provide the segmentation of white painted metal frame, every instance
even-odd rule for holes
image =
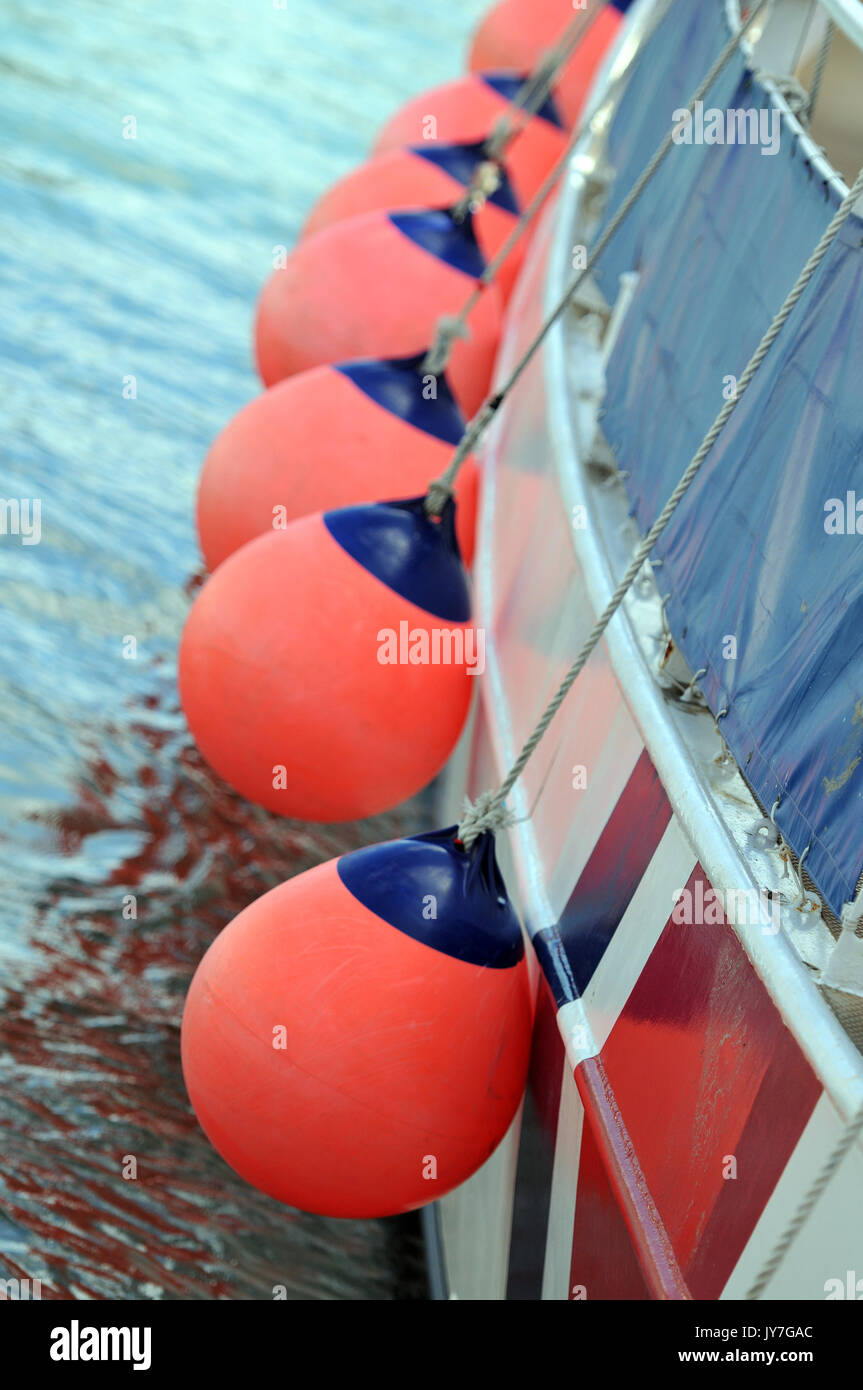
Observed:
[[[840,200],[850,191],[843,177],[832,165],[792,110],[783,94],[770,75],[790,64],[802,32],[808,24],[811,6],[808,0],[773,0],[761,34],[754,42],[746,38],[740,47],[759,74],[759,79],[790,131],[799,142],[814,170],[835,192]],[[820,6],[858,47],[863,49],[863,3],[859,0],[817,0]],[[741,23],[741,0],[724,0],[730,31],[738,28]]]
[[[859,0],[819,0],[821,7],[827,12],[834,22],[857,47],[863,50],[863,6]]]

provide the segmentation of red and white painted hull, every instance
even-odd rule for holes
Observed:
[[[534,1045],[527,1099],[504,1144],[476,1177],[440,1205],[449,1294],[462,1298],[572,1299],[743,1298],[839,1137],[849,1108],[844,1087],[837,1101],[796,1038],[732,926],[725,921],[688,925],[672,921],[672,897],[683,886],[709,894],[710,881],[621,700],[617,719],[615,763],[626,779],[613,804],[599,792],[593,831],[572,856],[573,888],[557,924],[539,937]],[[823,1299],[834,1281],[860,1266],[863,1156],[858,1146],[848,1156],[763,1297],[781,1299]],[[590,975],[574,990],[562,937],[579,930],[593,946]],[[474,765],[487,780],[491,763],[481,719],[475,729]],[[860,1087],[857,1067],[847,1089]]]

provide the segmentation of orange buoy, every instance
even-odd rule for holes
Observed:
[[[560,38],[577,11],[571,0],[503,0],[489,11],[478,28],[469,54],[469,68],[476,72],[507,68],[530,71]],[[591,24],[561,73],[553,90],[558,106],[569,129],[574,129],[597,68],[618,32],[630,0],[615,0],[601,7],[601,12]]]
[[[201,754],[224,780],[252,801],[284,815],[311,821],[338,821],[364,817],[393,807],[425,786],[448,759],[464,725],[475,674],[481,674],[485,653],[483,633],[471,627],[467,578],[457,548],[452,500],[438,523],[426,518],[422,498],[335,510],[307,516],[249,542],[220,565],[198,595],[187,620],[180,645],[179,680],[182,705]]]
[[[266,283],[257,308],[256,339],[259,370],[266,385],[311,367],[355,358],[413,356],[426,350],[434,340],[439,317],[459,312],[485,267],[469,214],[459,223],[445,210],[370,213],[333,225],[298,246]],[[501,300],[496,285],[484,290],[469,319],[470,338],[455,342],[447,369],[452,387],[463,413],[473,416],[488,392],[501,324]]]
[[[372,158],[334,184],[315,205],[301,234],[304,238],[346,218],[374,210],[395,210],[408,207],[444,208],[456,204],[470,185],[477,167],[486,158],[482,143],[446,143],[430,141],[388,152]],[[493,258],[510,235],[521,211],[504,164],[500,168],[500,184],[474,215],[477,240],[487,263]],[[509,297],[525,254],[522,241],[516,243],[496,277],[505,302]]]
[[[467,76],[430,90],[404,104],[384,126],[373,147],[373,154],[379,155],[401,146],[413,146],[435,141],[481,143],[488,138],[499,118],[509,111],[511,102],[523,85],[524,73],[487,72]],[[567,139],[562,120],[552,99],[548,99],[508,146],[505,155],[507,172],[519,207],[526,208],[566,148]]]
[[[208,454],[199,483],[197,510],[198,533],[206,563],[211,571],[248,541],[307,514],[404,493],[418,493],[443,472],[466,427],[444,373],[434,379],[432,395],[421,357],[389,361],[371,360],[314,368],[280,382],[247,404],[218,436]],[[477,466],[471,457],[458,472],[456,527],[460,551],[469,566],[473,555],[477,484]]]
[[[437,1199],[469,1177],[491,1155],[509,1127],[523,1094],[530,1047],[532,1010],[521,932],[496,865],[492,837],[484,834],[469,850],[459,847],[452,829],[364,848],[303,873],[253,902],[216,938],[198,967],[187,998],[182,1025],[182,1059],[186,1086],[199,1122],[221,1156],[254,1187],[291,1206],[330,1217],[371,1218],[405,1212]]]

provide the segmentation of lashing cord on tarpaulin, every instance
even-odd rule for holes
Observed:
[[[625,573],[529,738],[497,791],[486,791],[467,805],[457,831],[458,841],[468,849],[482,833],[494,832],[513,822],[505,801],[626,596],[643,565],[658,541],[806,288],[863,193],[863,167],[840,204],[739,378],[735,395],[724,404],[651,529],[639,544]],[[669,152],[673,137],[668,133],[594,248],[583,270],[576,277],[505,382],[504,386],[491,396],[469,424],[446,472],[430,485],[426,501],[427,514],[435,517],[452,493],[452,485],[459,470],[534,355]],[[811,1185],[746,1296],[749,1301],[759,1299],[841,1163],[863,1131],[863,1105],[847,1123],[841,1137]],[[770,0],[760,0],[719,56],[689,104],[690,113],[727,64],[747,31]]]

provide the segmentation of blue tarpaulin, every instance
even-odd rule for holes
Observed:
[[[727,707],[720,727],[742,771],[765,809],[779,800],[775,821],[808,870],[829,906],[837,913],[852,896],[863,865],[863,241],[863,223],[853,214],[796,308],[657,547],[671,631],[693,671],[707,668],[700,685],[714,714]],[[606,297],[616,299],[620,272],[636,270],[638,287],[608,367],[605,433],[627,478],[633,512],[643,531],[652,524],[731,390],[834,212],[840,197],[814,170],[792,130],[784,123],[778,152],[766,155],[758,143],[674,145],[657,177],[603,258],[598,277]],[[672,8],[639,61],[613,123],[610,154],[616,176],[608,214],[617,206],[728,38],[724,5],[686,0]],[[765,91],[737,57],[705,100],[705,107],[748,109],[770,106]]]

